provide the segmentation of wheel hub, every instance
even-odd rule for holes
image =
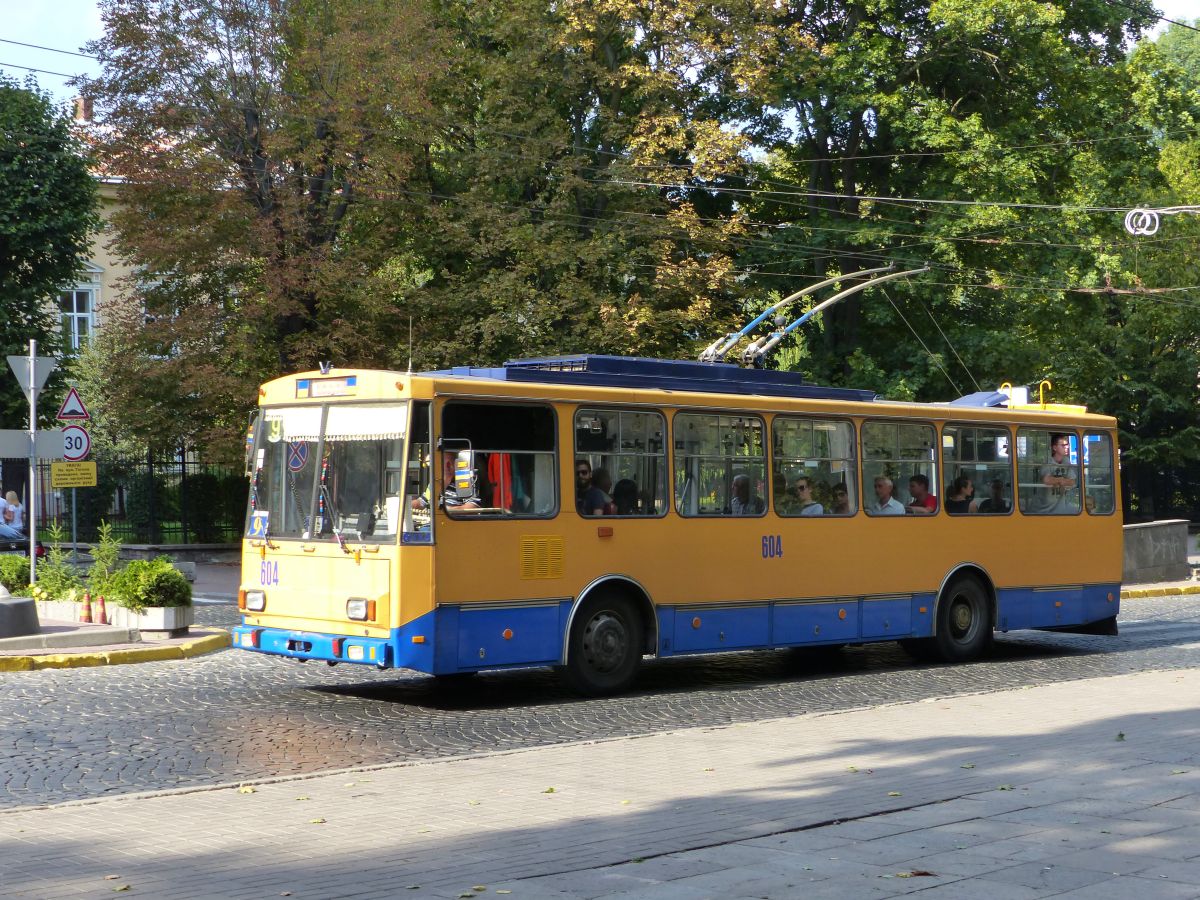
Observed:
[[[590,620],[583,634],[583,651],[591,667],[598,672],[608,672],[618,667],[627,654],[628,634],[624,624],[620,619],[608,612],[600,612]]]
[[[951,624],[956,637],[965,637],[972,628],[973,620],[973,612],[970,603],[960,600],[955,602],[951,610]]]

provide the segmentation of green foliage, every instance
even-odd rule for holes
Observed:
[[[98,226],[96,193],[83,146],[72,136],[68,115],[55,109],[48,96],[0,75],[0,355],[28,353],[28,339],[38,339],[40,355],[50,355],[59,345],[56,316],[46,302],[65,286],[72,283],[88,252],[90,235]],[[14,378],[0,378],[0,422],[27,423],[28,403]],[[55,392],[61,388],[61,373],[57,373],[47,389]]]
[[[121,542],[115,537],[110,523],[103,521],[99,524],[97,540],[92,545],[91,554],[93,562],[88,571],[87,582],[93,595],[108,595],[112,593],[112,583],[119,559]]]
[[[70,560],[70,553],[62,548],[62,543],[66,536],[65,531],[59,523],[55,522],[44,530],[45,537],[48,541],[46,557],[38,562],[36,569],[36,591],[46,598],[58,600],[77,599],[84,587],[84,582]]]
[[[139,612],[148,607],[185,607],[191,605],[191,588],[186,579],[174,566],[169,557],[161,556],[153,560],[132,560],[114,574],[110,582],[111,598],[119,605]]]
[[[26,592],[29,586],[30,568],[28,559],[20,555],[5,555],[0,557],[0,583],[13,595]]]

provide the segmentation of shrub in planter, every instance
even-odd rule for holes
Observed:
[[[37,582],[35,595],[42,599],[74,599],[72,595],[77,592],[81,597],[84,585],[83,581],[69,560],[69,554],[60,546],[66,534],[60,524],[54,523],[47,530],[49,542],[46,558],[38,563],[37,570]]]
[[[13,594],[26,591],[29,586],[30,569],[28,557],[15,555],[0,556],[0,583]]]
[[[191,607],[191,587],[184,576],[173,565],[169,557],[162,556],[152,560],[134,560],[115,572],[110,581],[110,588],[113,600],[120,605],[134,611],[141,611],[148,607]]]

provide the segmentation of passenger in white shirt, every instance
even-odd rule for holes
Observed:
[[[868,505],[866,512],[871,515],[905,515],[904,506],[892,496],[894,486],[892,480],[885,476],[877,476],[874,480],[874,488],[877,499],[875,503]]]

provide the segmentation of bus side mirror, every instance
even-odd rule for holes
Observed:
[[[457,451],[454,462],[454,492],[457,497],[464,500],[473,499],[475,495],[473,452],[469,449]]]

